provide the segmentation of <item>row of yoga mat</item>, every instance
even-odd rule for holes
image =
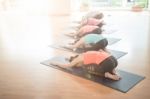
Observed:
[[[121,77],[122,79],[118,81],[113,81],[113,80],[101,77],[90,74],[81,67],[82,68],[77,67],[79,68],[72,67],[68,68],[64,68],[57,66],[49,64],[54,61],[58,62],[67,63],[68,63],[68,60],[66,60],[66,57],[62,56],[57,56],[55,57],[54,57],[50,59],[46,60],[42,62],[41,63],[41,64],[57,69],[61,71],[63,71],[67,73],[73,74],[73,75],[81,77],[85,79],[90,80],[97,83],[102,84],[108,87],[115,89],[124,93],[128,92],[131,88],[132,88],[138,83],[145,78],[145,77],[135,74],[121,70],[117,70],[117,71]],[[128,53],[120,51],[109,49],[108,50],[114,57],[118,59],[127,54]],[[61,44],[53,44],[48,46],[55,49],[57,49],[69,52],[73,52],[72,50],[68,48]],[[114,38],[107,38],[108,42],[108,45],[111,45],[121,40],[122,39]],[[74,52],[75,53],[81,53],[84,51],[81,49],[79,49]],[[66,34],[65,36],[67,36]],[[71,36],[70,38],[72,38]]]

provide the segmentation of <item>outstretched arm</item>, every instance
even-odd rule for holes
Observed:
[[[50,63],[50,64],[59,66],[63,68],[72,67],[76,66],[77,67],[82,66],[83,60],[83,55],[82,54],[80,55],[74,59],[74,60],[69,63],[63,64],[65,63],[55,62],[55,61]],[[79,64],[80,64],[80,65],[79,66]]]

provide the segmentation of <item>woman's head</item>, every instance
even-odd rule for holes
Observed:
[[[101,22],[96,26],[99,26],[100,29],[104,24],[105,23]]]
[[[103,49],[103,50],[107,47],[108,43],[108,40],[105,38],[101,40],[94,45],[92,46],[96,48],[94,49],[97,50]]]
[[[99,34],[103,33],[102,32],[101,28],[97,28],[93,30],[92,33]]]
[[[117,59],[113,56],[111,56],[109,57],[103,61],[103,62],[99,64],[99,72],[105,73],[108,72],[112,74],[113,74],[113,70],[117,67],[118,63]]]
[[[95,14],[94,18],[98,19],[102,19],[104,17],[103,13],[98,13],[96,14]]]

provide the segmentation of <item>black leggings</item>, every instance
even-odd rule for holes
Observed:
[[[83,67],[89,72],[89,73],[98,75],[103,76],[104,76],[105,73],[108,72],[112,74],[114,73],[112,72],[115,67],[117,67],[118,63],[116,58],[113,56],[111,56],[107,58],[98,65],[96,64],[89,64]]]

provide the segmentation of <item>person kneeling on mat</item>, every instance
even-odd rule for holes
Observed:
[[[104,21],[102,19],[88,18],[88,19],[84,21],[79,25],[73,28],[77,30],[78,30],[84,26],[87,25],[99,26],[100,29],[103,25],[105,25]]]
[[[80,30],[79,28],[79,31],[72,33],[66,34],[75,38],[79,38],[83,36],[91,33],[100,34],[102,33],[101,27],[100,29],[98,26],[88,25],[83,26]]]
[[[102,50],[100,51],[88,51],[84,53],[80,54],[70,58],[69,60],[70,62],[66,64],[62,63],[54,62],[50,64],[55,65],[57,65],[64,68],[73,67],[83,67],[83,69],[87,70],[89,73],[95,75],[100,76],[114,80],[119,80],[121,77],[116,74],[115,68],[117,67],[118,63],[116,58],[108,53]]]
[[[108,44],[108,40],[101,35],[97,34],[87,34],[89,35],[85,35],[85,36],[81,38],[72,45],[67,45],[66,47],[74,51],[75,51],[79,48],[83,49],[84,51],[88,51],[92,50],[97,51],[101,49],[105,50],[105,48]]]
[[[76,22],[80,24],[86,20],[90,18],[101,19],[105,16],[104,15],[102,12],[96,11],[92,11],[88,13],[84,16],[83,16],[81,21],[80,22]]]

